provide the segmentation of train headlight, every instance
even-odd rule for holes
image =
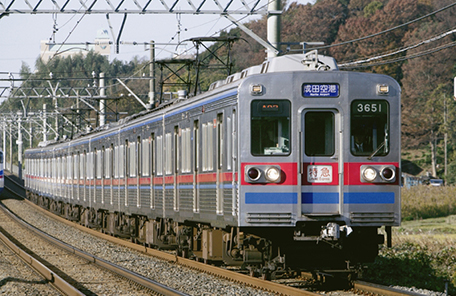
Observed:
[[[279,169],[276,167],[271,167],[266,170],[265,175],[266,179],[271,182],[279,182],[280,180],[281,174],[280,169]]]
[[[253,168],[248,169],[247,173],[248,177],[251,181],[256,181],[260,179],[261,175],[261,171],[257,168],[251,167]]]
[[[368,167],[363,170],[362,175],[363,179],[369,182],[373,182],[376,178],[377,176],[377,172],[374,168],[370,167]]]
[[[390,167],[386,167],[382,169],[381,174],[380,174],[382,179],[386,181],[391,182],[395,181],[395,169]]]

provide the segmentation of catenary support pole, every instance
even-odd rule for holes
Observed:
[[[268,5],[267,29],[267,39],[270,44],[280,52],[280,22],[281,20],[280,13],[274,13],[281,10],[281,0],[271,0]],[[277,52],[269,50],[267,50],[267,59],[277,56]]]

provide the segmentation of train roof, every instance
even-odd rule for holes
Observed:
[[[300,71],[332,71],[339,70],[336,62],[334,58],[328,56],[320,55],[319,55],[316,50],[303,54],[293,54],[276,57],[271,58],[259,65],[253,66],[245,69],[240,72],[232,74],[225,79],[217,81],[211,84],[208,90],[209,91],[237,82],[249,76],[268,73]],[[80,138],[93,133],[102,131],[121,126],[136,119],[152,112],[156,112],[161,109],[182,101],[182,98],[178,98],[164,103],[156,108],[131,115],[114,123],[109,123],[103,126],[98,127],[94,129],[88,128],[87,130],[76,135],[71,140],[65,137],[60,139],[54,139],[39,143],[38,147],[41,148],[66,142]]]
[[[229,76],[224,80],[220,80],[215,82],[210,85],[209,90],[211,90],[244,78],[248,76],[259,74],[279,72],[302,71],[330,71],[339,70],[335,59],[331,57],[318,54],[316,50],[303,54],[297,54],[287,55],[271,58],[260,65],[253,66],[245,69],[238,73],[235,73]]]

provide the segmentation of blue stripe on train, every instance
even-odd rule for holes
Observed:
[[[297,193],[246,193],[245,196],[245,203],[248,204],[296,204],[297,202]]]
[[[344,204],[395,204],[395,192],[350,192],[348,193],[344,193]],[[297,204],[297,193],[245,193],[245,204]],[[302,204],[339,204],[339,193],[302,193]]]

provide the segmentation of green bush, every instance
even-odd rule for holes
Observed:
[[[409,243],[404,243],[390,248],[382,248],[374,263],[368,264],[366,269],[363,274],[363,279],[388,285],[394,285],[421,288],[435,291],[444,292],[446,280],[453,279],[449,285],[449,292],[452,296],[456,291],[456,249],[453,247],[445,247],[439,252],[434,252],[417,244]]]

